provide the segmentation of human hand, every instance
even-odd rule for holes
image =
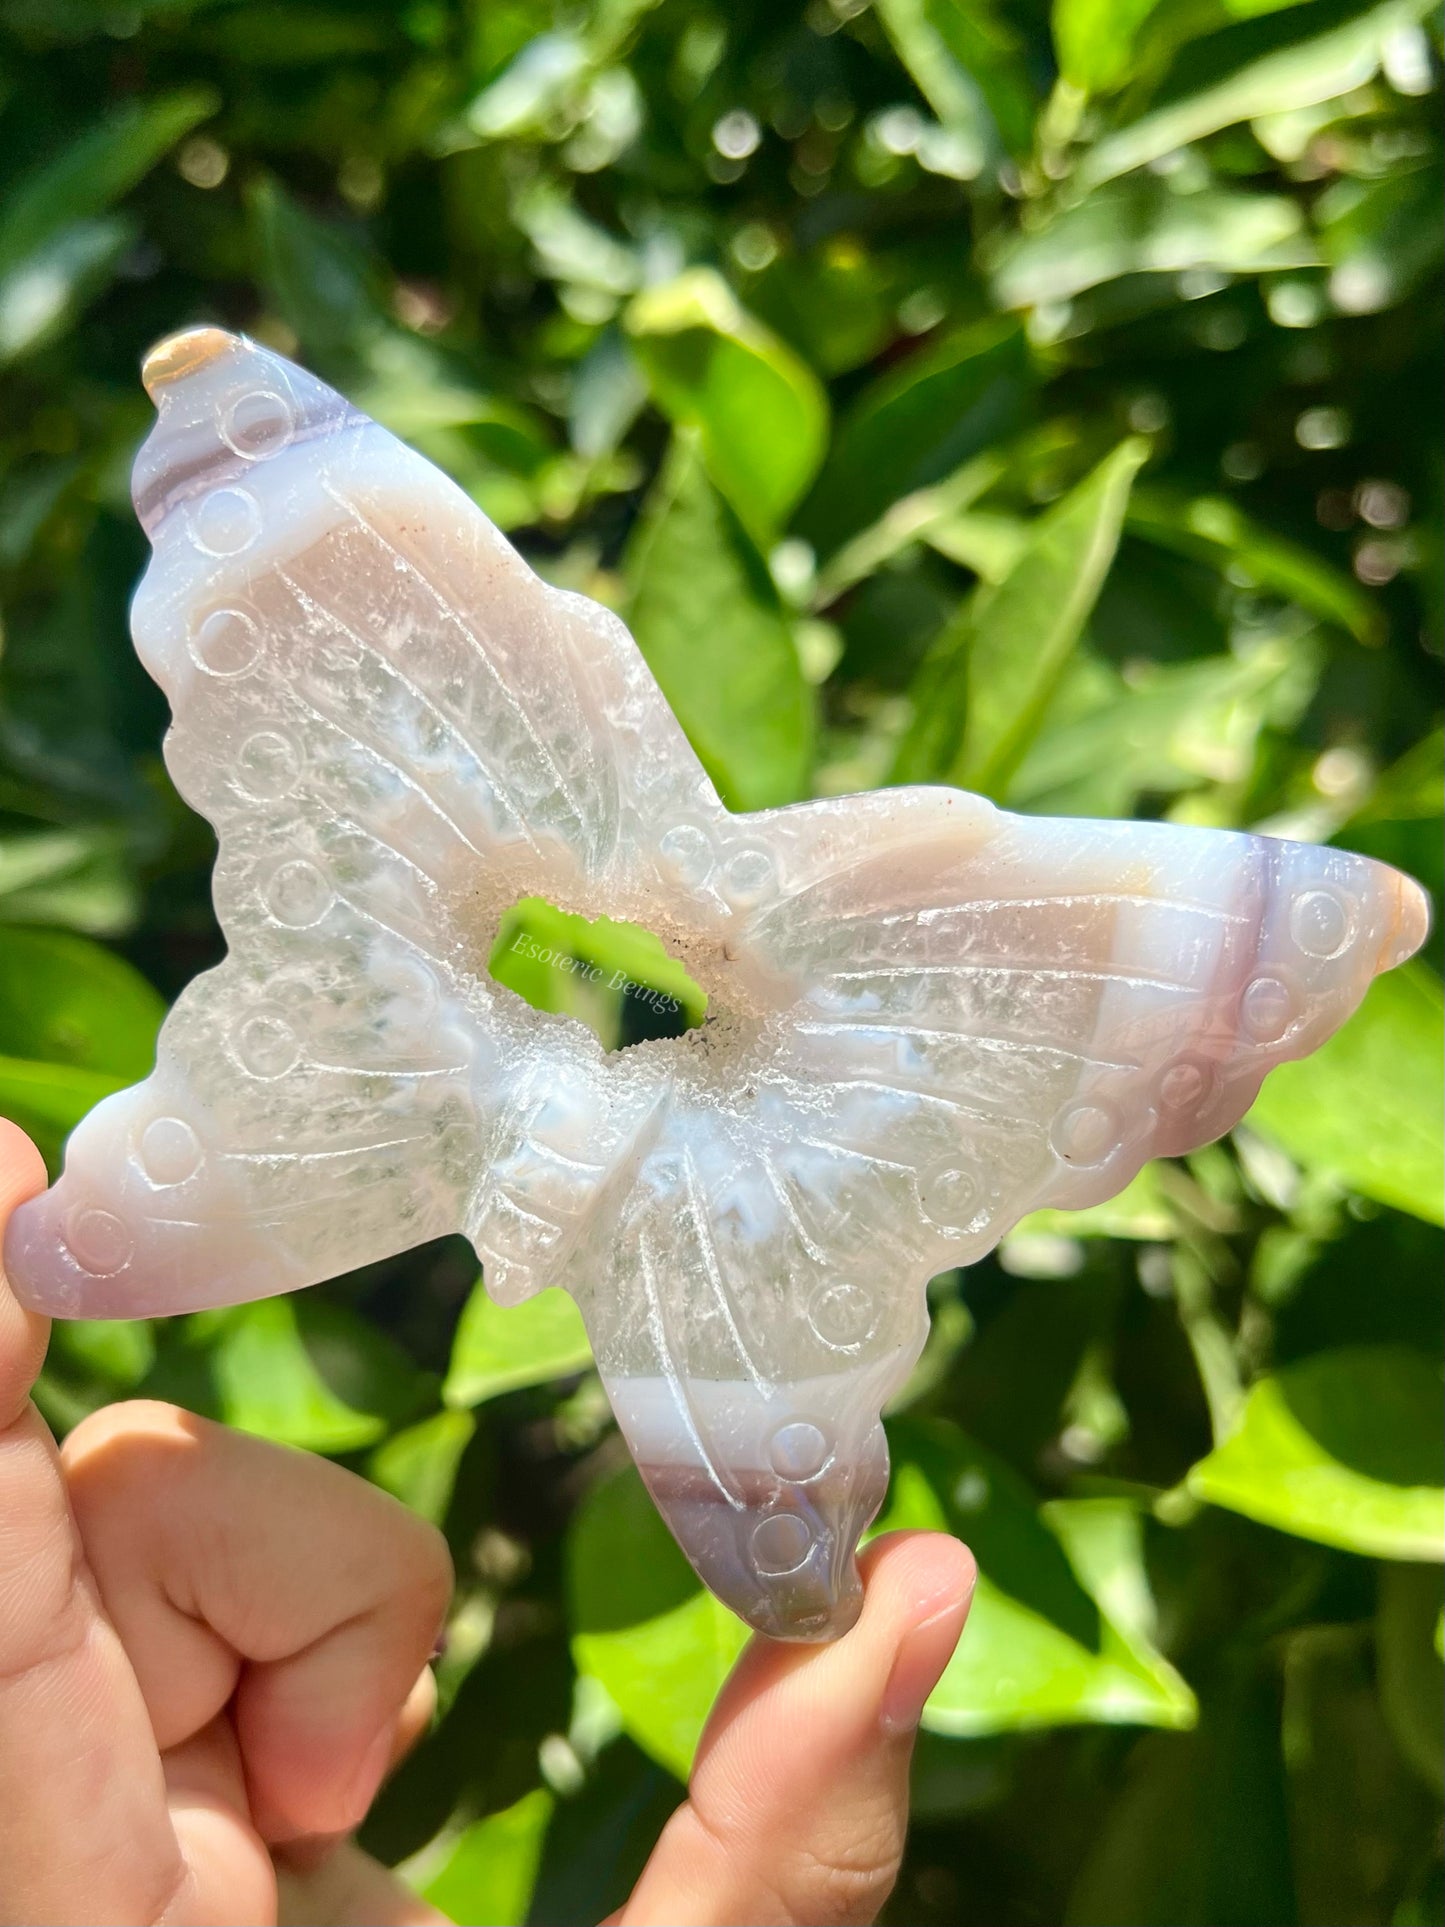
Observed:
[[[27,1394],[45,1353],[47,1322],[23,1311],[0,1279],[0,1922],[198,1926],[320,1921],[394,1927],[442,1919],[349,1840],[389,1768],[425,1728],[435,1699],[428,1662],[451,1595],[450,1563],[442,1536],[386,1495],[335,1466],[152,1402],[134,1401],[93,1414],[57,1450]],[[612,1921],[626,1927],[871,1921],[895,1878],[906,1822],[908,1761],[922,1704],[958,1639],[974,1581],[972,1557],[942,1534],[906,1533],[879,1540],[864,1554],[865,1606],[858,1625],[836,1645],[801,1649],[754,1639],[723,1690],[700,1748],[688,1797],[669,1822],[630,1899]],[[0,1119],[0,1220],[45,1183],[40,1157],[17,1129]]]

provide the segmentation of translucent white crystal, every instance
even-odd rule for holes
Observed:
[[[896,790],[738,817],[724,809],[623,625],[600,606],[543,584],[455,485],[306,373],[250,342],[201,329],[163,343],[145,369],[160,417],[135,466],[135,503],[155,551],[132,612],[136,647],[175,712],[166,758],[180,792],[217,827],[215,902],[230,954],[184,992],[163,1028],[154,1075],[99,1105],[74,1133],[58,1185],[13,1217],[5,1264],[25,1302],[61,1316],[174,1313],[289,1290],[461,1228],[502,1303],[559,1283],[578,1299],[617,1416],[656,1500],[703,1579],[748,1621],[783,1637],[833,1637],[857,1614],[855,1547],[887,1480],[880,1412],[920,1352],[930,1275],[980,1258],[1025,1211],[1102,1201],[1156,1154],[1177,1154],[1217,1136],[1244,1114],[1269,1067],[1313,1048],[1352,1011],[1373,975],[1413,952],[1427,927],[1424,893],[1385,866],[1332,850],[1161,824],[1027,820],[945,788]],[[568,911],[625,918],[656,931],[710,998],[706,1027],[609,1055],[579,1021],[533,1010],[487,975],[502,914],[533,893]]]

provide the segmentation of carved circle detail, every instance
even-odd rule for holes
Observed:
[[[146,1174],[155,1185],[164,1186],[179,1184],[194,1175],[202,1161],[202,1147],[192,1127],[182,1119],[174,1116],[163,1116],[153,1120],[146,1128],[140,1140],[140,1159]]]
[[[813,1533],[807,1521],[799,1513],[777,1512],[760,1521],[752,1533],[751,1550],[756,1569],[763,1576],[781,1576],[797,1570],[806,1560],[813,1547]]]
[[[133,1254],[133,1240],[125,1223],[113,1212],[94,1206],[77,1206],[69,1213],[64,1226],[64,1240],[75,1261],[92,1276],[110,1276],[124,1269]]]
[[[259,503],[250,491],[242,488],[223,487],[214,490],[197,504],[192,515],[192,532],[197,546],[207,554],[218,557],[242,554],[253,545],[261,533],[262,519]]]

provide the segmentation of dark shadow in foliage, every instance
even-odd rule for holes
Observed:
[[[361,1839],[368,1850],[390,1864],[420,1849],[455,1812],[470,1821],[510,1806],[539,1783],[538,1750],[546,1736],[566,1731],[570,1720],[573,1678],[566,1634],[554,1615],[534,1601],[512,1600],[500,1610],[491,1644],[463,1681],[445,1717],[388,1782],[366,1820]]]
[[[558,1801],[545,1837],[540,1871],[526,1927],[575,1927],[575,1922],[601,1920],[622,1904],[638,1878],[663,1826],[679,1802],[676,1779],[652,1762],[625,1736],[612,1742],[598,1760],[593,1775],[576,1795]]]

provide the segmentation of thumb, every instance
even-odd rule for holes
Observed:
[[[783,1646],[758,1637],[749,1646],[721,1694],[698,1752],[687,1802],[672,1817],[632,1896],[615,1920],[618,1927],[728,1927],[850,1926],[872,1921],[895,1881],[906,1833],[908,1764],[922,1707],[958,1642],[977,1574],[971,1554],[959,1543],[941,1534],[909,1532],[875,1541],[862,1558],[866,1600],[858,1624],[837,1644],[818,1647]]]

